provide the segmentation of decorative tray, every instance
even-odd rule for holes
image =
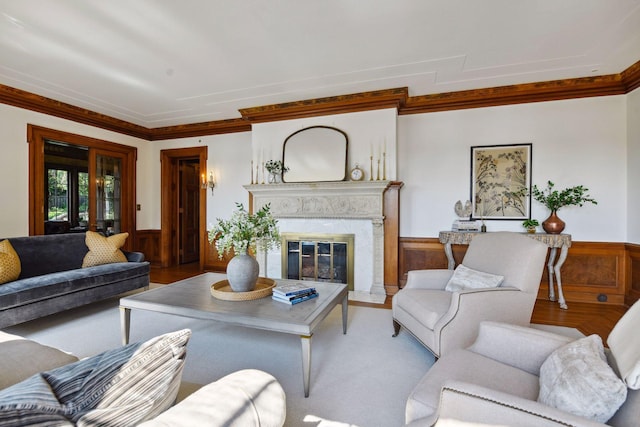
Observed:
[[[232,290],[227,280],[218,281],[211,286],[211,292],[212,296],[218,299],[232,301],[243,301],[259,299],[272,295],[272,290],[276,285],[276,281],[272,279],[261,277],[259,277],[257,281],[256,287],[253,291],[243,292],[236,292]]]

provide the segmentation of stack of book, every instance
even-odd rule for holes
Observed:
[[[276,286],[273,290],[272,299],[281,302],[292,305],[317,297],[318,293],[314,287],[306,285],[302,283],[296,283],[292,284],[284,284]]]
[[[467,232],[476,231],[480,231],[481,223],[480,221],[470,220],[459,220],[454,221],[452,227],[452,231],[469,231]]]

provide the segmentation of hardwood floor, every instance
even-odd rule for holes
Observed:
[[[626,311],[627,307],[618,305],[572,302],[568,303],[570,309],[566,310],[559,309],[558,303],[544,300],[536,300],[531,322],[539,324],[563,326],[576,328],[585,335],[596,334],[600,335],[605,343],[610,332],[615,324]],[[203,273],[198,263],[192,263],[169,268],[151,267],[150,278],[153,283],[167,284]],[[348,303],[352,305],[391,309],[391,297],[387,297],[384,304],[375,304],[352,301]]]

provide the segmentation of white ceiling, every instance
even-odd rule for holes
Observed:
[[[0,83],[151,128],[241,117],[237,109],[284,102],[407,86],[411,96],[520,83],[619,73],[640,59],[640,0],[33,0],[0,0]]]

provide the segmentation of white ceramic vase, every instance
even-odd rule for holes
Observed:
[[[255,288],[259,274],[259,263],[254,257],[246,253],[245,253],[234,256],[227,265],[227,279],[231,288],[235,292],[244,292],[253,291]]]

